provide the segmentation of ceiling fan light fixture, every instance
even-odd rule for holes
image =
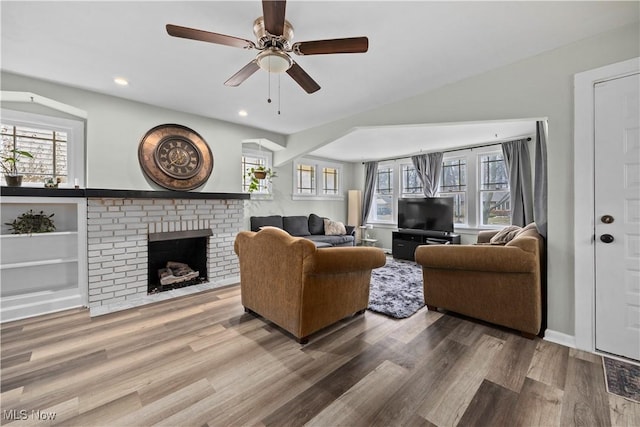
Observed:
[[[285,53],[279,50],[273,49],[266,49],[257,56],[257,63],[260,68],[271,73],[282,73],[287,71],[293,64],[292,59]]]

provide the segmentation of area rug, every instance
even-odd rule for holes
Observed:
[[[603,357],[603,363],[607,388],[608,392],[636,402],[640,403],[640,366],[617,360]]]
[[[399,319],[406,318],[412,315],[424,306],[422,269],[417,263],[387,257],[386,265],[382,267],[372,270],[369,303],[369,310]]]

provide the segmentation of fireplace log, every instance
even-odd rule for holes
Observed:
[[[199,272],[192,269],[188,264],[178,262],[170,261],[166,263],[166,268],[159,269],[158,273],[161,285],[169,285],[188,281],[199,277]]]
[[[199,277],[199,271],[193,271],[185,275],[179,276],[170,275],[160,278],[160,285],[167,285],[179,283],[188,281]]]
[[[177,262],[173,261],[168,261],[166,265],[166,267],[171,269],[178,268],[182,268],[191,269],[188,264],[184,263]]]

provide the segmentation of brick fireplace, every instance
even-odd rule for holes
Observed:
[[[87,197],[88,300],[92,315],[106,313],[135,304],[140,301],[153,302],[155,295],[148,295],[149,276],[154,273],[149,272],[149,236],[156,236],[161,233],[202,232],[207,234],[206,253],[206,277],[210,288],[236,283],[239,279],[239,267],[233,249],[235,236],[243,224],[243,199],[178,199],[121,197]]]

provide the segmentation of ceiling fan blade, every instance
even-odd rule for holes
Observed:
[[[287,74],[289,74],[306,92],[310,94],[315,92],[319,90],[320,86],[301,68],[298,64],[294,62],[292,66],[287,70]]]
[[[266,31],[275,36],[282,36],[284,32],[286,1],[284,0],[262,0],[264,23]]]
[[[324,54],[347,53],[363,53],[368,51],[368,37],[355,37],[353,38],[347,38],[323,40],[298,42],[294,43],[292,47],[293,52],[299,55],[313,55]]]
[[[227,86],[237,87],[259,69],[256,58],[246,65],[231,77],[224,83]]]
[[[207,42],[241,48],[250,49],[255,48],[255,45],[252,41],[232,36],[215,33],[196,29],[169,24],[167,24],[166,27],[167,32],[170,36]]]

